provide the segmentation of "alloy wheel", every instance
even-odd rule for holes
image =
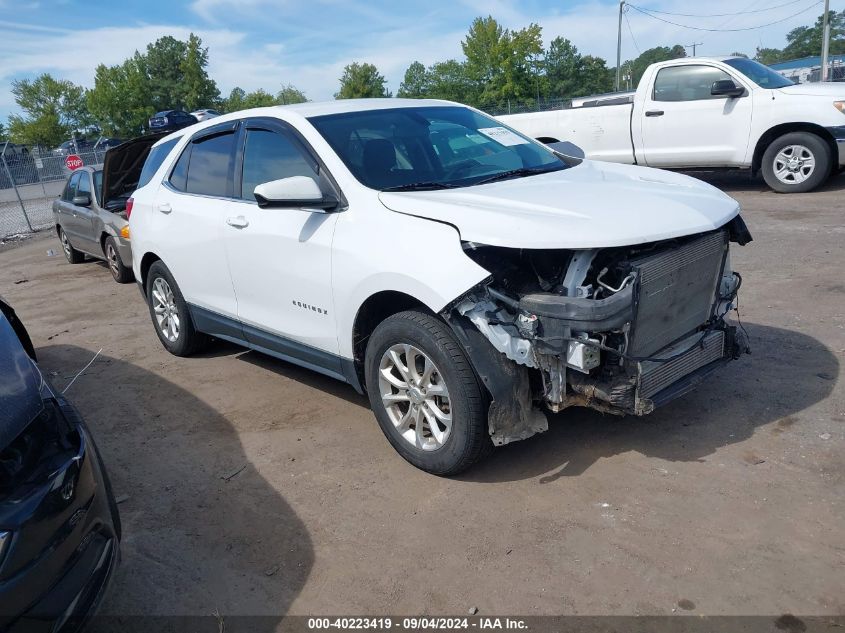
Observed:
[[[118,257],[115,249],[113,245],[109,242],[106,247],[106,255],[108,264],[114,276],[118,277],[120,273],[119,266]]]
[[[379,393],[390,420],[403,438],[418,449],[432,451],[441,448],[449,438],[452,428],[452,421],[449,391],[441,373],[434,363],[424,352],[410,344],[395,344],[385,351],[379,365]]]
[[[179,336],[180,330],[180,317],[173,292],[167,281],[163,277],[158,277],[154,280],[151,294],[151,298],[156,321],[160,331],[166,340],[172,343],[176,342]]]
[[[782,148],[776,155],[773,162],[773,170],[777,179],[786,184],[793,185],[802,183],[810,177],[815,169],[816,163],[814,154],[804,145],[789,145]]]
[[[66,233],[62,229],[60,239],[64,253],[69,260],[71,257],[71,246],[67,237]]]

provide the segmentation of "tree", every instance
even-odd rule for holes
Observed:
[[[83,88],[66,80],[58,80],[45,73],[32,80],[25,79],[12,81],[12,92],[18,105],[25,115],[12,115],[9,119],[9,134],[14,142],[25,144],[38,144],[48,146],[57,145],[76,133],[86,133],[93,125],[93,120],[87,108]]]
[[[431,90],[429,72],[421,62],[415,60],[406,70],[403,80],[397,93],[397,97],[408,98],[423,98],[428,96]]]
[[[574,97],[605,93],[613,90],[615,75],[612,70],[608,68],[604,59],[598,57],[587,55],[582,58],[581,63],[581,71],[582,81]]]
[[[582,86],[585,79],[583,65],[583,60],[576,47],[567,39],[557,36],[550,44],[545,56],[545,67],[549,93],[554,96],[561,97],[570,97],[579,96],[583,93]]]
[[[630,62],[630,72],[632,76],[632,87],[636,87],[644,72],[649,65],[659,62],[686,57],[686,53],[685,48],[681,45],[677,44],[672,47],[661,46],[649,49],[641,53],[637,58]]]
[[[809,27],[804,26],[793,29],[786,35],[787,45],[782,52],[781,59],[788,60],[820,55],[822,47],[823,31],[823,13],[817,19],[814,25]],[[838,12],[834,10],[829,12],[830,28],[830,54],[840,54],[845,53],[845,10]]]
[[[477,83],[471,80],[467,72],[466,64],[453,59],[442,62],[438,62],[430,66],[428,70],[429,88],[428,97],[448,100],[471,105],[476,105],[480,103],[480,91]]]
[[[147,124],[149,117],[156,111],[151,104],[148,96],[150,92],[150,81],[146,71],[146,61],[140,53],[136,52],[133,56],[117,66],[108,67],[100,64],[95,71],[95,84],[93,89],[87,91],[86,98],[88,107],[104,133],[109,136],[130,137],[138,135]]]
[[[224,99],[221,107],[224,112],[235,112],[244,109],[244,102],[246,95],[245,91],[239,87],[233,88],[228,97]]]
[[[345,67],[340,82],[340,90],[335,95],[335,99],[390,97],[390,92],[385,88],[386,80],[373,64],[353,62]]]
[[[275,96],[261,89],[259,89],[253,92],[249,93],[244,96],[241,109],[245,109],[278,105]]]
[[[8,134],[6,129],[3,123],[1,121],[0,123],[0,142],[6,142],[8,139]]]
[[[200,38],[191,33],[186,48],[184,56],[180,64],[182,78],[180,86],[182,94],[181,103],[189,111],[208,107],[217,103],[220,97],[220,93],[214,80],[210,79],[206,70],[208,63],[208,47],[202,47]]]
[[[765,48],[757,47],[755,54],[754,59],[765,65],[770,65],[784,60],[782,50],[774,48]]]
[[[307,102],[308,100],[304,93],[291,84],[282,85],[282,89],[276,94],[276,103],[279,105],[286,105]]]
[[[507,99],[526,100],[534,96],[539,88],[542,48],[541,26],[534,24],[518,31],[505,30],[493,17],[475,19],[461,45],[466,59],[466,74],[479,88],[479,99],[483,102],[499,102]]]
[[[149,81],[149,91],[148,98],[153,110],[158,111],[184,107],[183,99],[184,95],[182,63],[187,56],[187,44],[170,36],[164,36],[147,46],[146,52],[143,57],[146,71]]]

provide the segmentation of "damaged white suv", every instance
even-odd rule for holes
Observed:
[[[367,393],[385,437],[406,460],[426,471],[446,476],[466,469],[493,446],[523,439],[548,428],[543,411],[583,405],[606,413],[642,415],[691,389],[704,375],[744,352],[745,343],[725,318],[735,300],[741,277],[730,269],[729,243],[751,240],[734,199],[695,179],[652,169],[583,161],[563,156],[475,110],[449,102],[387,99],[301,104],[236,112],[155,139],[141,174],[136,161],[122,161],[137,171],[109,177],[140,181],[129,206],[134,268],[161,343],[174,355],[195,353],[212,337],[232,341],[331,376]]]

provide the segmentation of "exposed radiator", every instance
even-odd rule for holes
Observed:
[[[709,319],[714,305],[728,238],[726,231],[722,230],[702,236],[681,246],[641,258],[632,262],[634,270],[638,271],[639,299],[628,349],[628,353],[634,356],[648,356],[691,332]]]
[[[658,357],[668,358],[684,350],[689,350],[679,357],[664,363],[649,361],[639,362],[639,375],[638,398],[650,398],[672,384],[696,370],[722,357],[724,353],[725,336],[723,331],[717,330],[707,334],[699,344],[702,333],[696,333],[661,352]]]

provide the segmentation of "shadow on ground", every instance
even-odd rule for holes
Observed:
[[[282,496],[257,472],[245,454],[236,431],[227,419],[189,392],[148,371],[118,359],[101,356],[84,377],[67,394],[84,415],[97,440],[114,483],[123,522],[122,562],[91,631],[221,630],[215,612],[229,624],[231,614],[265,615],[248,621],[248,631],[273,631],[303,586],[314,562],[313,546],[305,526]],[[61,389],[68,378],[91,359],[91,351],[77,347],[58,345],[37,349],[42,370],[56,372],[55,384]],[[206,616],[202,620],[175,616]]]
[[[466,481],[497,482],[536,478],[541,485],[560,478],[581,475],[600,459],[632,451],[672,462],[702,461],[722,447],[747,440],[762,426],[776,422],[773,433],[801,422],[800,412],[829,396],[839,375],[839,364],[833,353],[818,340],[795,331],[746,323],[753,353],[730,364],[712,376],[694,392],[643,418],[607,416],[584,409],[573,409],[549,417],[550,431],[496,450],[494,455],[459,478]]]
[[[761,192],[773,195],[782,195],[772,191],[764,181],[761,175],[754,176],[747,170],[715,170],[711,171],[685,171],[681,173],[703,180],[727,193],[736,192]],[[839,191],[845,189],[845,173],[838,173],[829,178],[822,186],[812,192]]]

